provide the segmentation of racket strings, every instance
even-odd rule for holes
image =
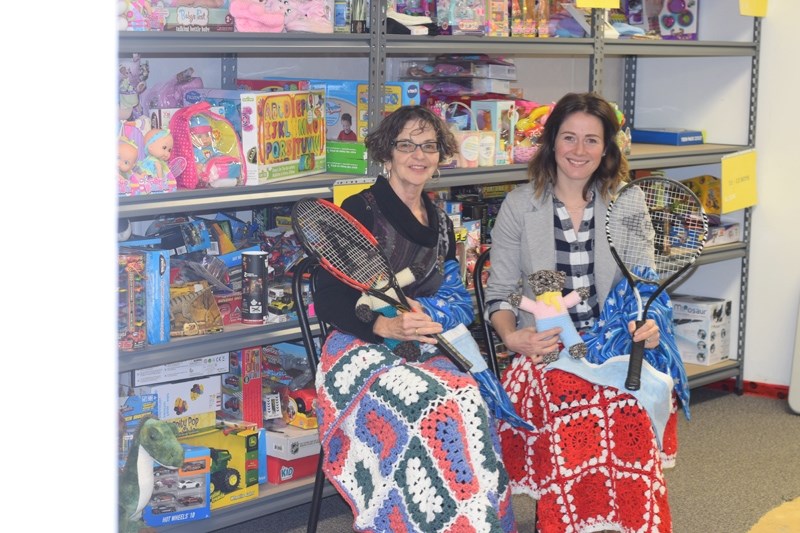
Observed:
[[[649,268],[659,280],[668,278],[695,261],[702,251],[707,233],[707,221],[701,205],[694,194],[682,185],[660,179],[640,178],[634,182],[638,187],[628,187],[620,193],[609,208],[606,228],[609,240],[619,257],[631,272],[641,273]]]
[[[360,284],[369,287],[374,287],[389,278],[389,267],[383,255],[374,243],[356,228],[352,223],[339,213],[316,201],[300,201],[295,208],[295,222],[301,230],[306,241],[316,252],[336,270]]]

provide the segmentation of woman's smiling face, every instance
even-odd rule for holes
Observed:
[[[583,182],[588,181],[599,166],[603,155],[604,148],[603,127],[599,118],[583,112],[575,112],[567,117],[562,124],[557,135],[555,145],[555,157],[558,180],[573,180]]]
[[[424,152],[420,146],[415,146],[413,152],[404,152],[395,148],[392,152],[392,159],[386,165],[390,172],[391,179],[398,179],[414,185],[423,185],[435,174],[440,158],[438,150],[434,153]],[[412,120],[405,124],[401,132],[397,136],[394,142],[403,141],[409,141],[418,145],[438,142],[435,129],[422,121]]]

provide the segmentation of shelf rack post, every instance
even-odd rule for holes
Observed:
[[[592,8],[592,32],[593,48],[591,56],[591,62],[589,86],[589,91],[602,95],[603,83],[603,65],[605,57],[605,31],[604,27],[605,15],[605,9]]]
[[[386,17],[387,3],[372,1],[370,5],[370,44],[371,52],[369,56],[368,100],[368,130],[373,131],[383,118],[384,106],[384,89],[386,81]],[[374,161],[370,160],[369,165],[369,175],[378,175],[382,170]]]

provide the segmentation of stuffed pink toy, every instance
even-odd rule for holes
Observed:
[[[333,33],[333,0],[286,0],[285,17],[286,30],[290,32]]]
[[[241,32],[260,32],[279,33],[284,31],[284,16],[283,1],[279,0],[231,0],[229,11],[234,18],[235,30]]]

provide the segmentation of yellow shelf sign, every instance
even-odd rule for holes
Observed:
[[[767,0],[739,0],[739,5],[740,15],[744,16],[765,17],[767,13]]]
[[[343,200],[350,196],[370,187],[375,182],[375,178],[366,177],[357,178],[336,180],[333,184],[333,203],[340,207],[343,201]]]
[[[616,9],[620,9],[620,0],[576,0],[576,7],[581,8],[597,8]]]
[[[751,149],[724,156],[721,161],[721,188],[723,213],[731,212],[753,206],[757,204],[756,170],[756,153],[755,149]]]

